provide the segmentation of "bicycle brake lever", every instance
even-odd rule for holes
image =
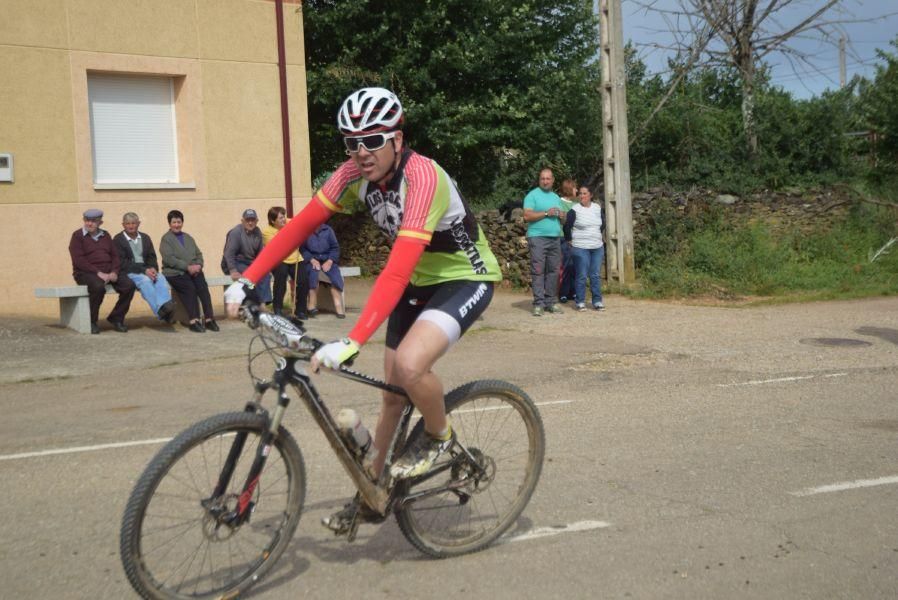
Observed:
[[[259,317],[261,310],[259,305],[250,301],[244,301],[244,303],[240,309],[240,315],[250,328],[255,329],[259,326]]]

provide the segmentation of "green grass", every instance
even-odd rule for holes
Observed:
[[[862,204],[853,209],[847,219],[829,226],[798,225],[786,230],[774,230],[764,224],[750,224],[705,217],[693,223],[673,227],[663,218],[658,219],[646,242],[650,251],[644,253],[638,270],[639,288],[628,292],[632,296],[656,298],[711,296],[722,299],[757,297],[774,302],[850,298],[898,294],[898,243],[872,263],[870,256],[898,234],[896,209]],[[651,236],[667,236],[656,240]]]

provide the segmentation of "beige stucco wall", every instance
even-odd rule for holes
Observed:
[[[0,313],[57,314],[57,301],[34,299],[33,288],[73,284],[67,247],[71,232],[80,227],[82,210],[96,206],[106,212],[104,229],[118,233],[123,212],[134,211],[142,217],[142,229],[157,241],[167,229],[165,214],[174,207],[186,213],[185,229],[197,238],[211,271],[216,273],[225,231],[237,223],[243,209],[251,207],[264,214],[271,205],[284,205],[283,159],[274,1],[261,0],[0,0],[0,140],[0,152],[14,154],[15,183],[0,183],[0,203],[13,226],[0,240]],[[177,90],[176,110],[181,179],[191,183],[180,189],[100,190],[94,188],[86,83],[88,70],[164,74],[184,83]],[[294,205],[298,210],[311,196],[305,73],[301,14],[297,2],[284,3]],[[135,301],[135,311],[143,312],[143,301]]]

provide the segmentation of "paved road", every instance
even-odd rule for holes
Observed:
[[[540,403],[547,434],[548,458],[536,495],[504,543],[475,555],[444,561],[425,560],[404,540],[394,522],[363,528],[352,546],[328,534],[316,523],[350,495],[350,484],[300,405],[288,413],[287,424],[301,444],[308,472],[307,507],[294,540],[275,572],[251,594],[258,598],[409,598],[442,595],[484,598],[896,598],[898,576],[898,298],[747,308],[700,307],[608,298],[609,311],[531,318],[526,296],[500,292],[486,316],[439,367],[450,385],[498,375],[525,388]],[[0,477],[5,484],[0,525],[0,598],[133,598],[117,558],[119,516],[132,485],[163,439],[208,414],[239,408],[249,392],[244,366],[248,332],[239,323],[226,323],[221,334],[164,331],[145,320],[126,335],[80,336],[34,319],[0,319],[4,356],[0,366]],[[355,406],[371,424],[377,399],[366,389],[323,377],[320,388],[333,406]],[[356,363],[362,370],[378,372],[382,331]],[[321,338],[343,334],[348,323],[325,316],[312,325]],[[350,299],[366,293],[367,282],[350,287]]]

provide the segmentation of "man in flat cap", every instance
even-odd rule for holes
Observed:
[[[235,281],[239,279],[242,273],[255,259],[263,247],[263,236],[258,224],[258,217],[256,211],[250,208],[245,210],[242,215],[241,223],[233,228],[227,233],[222,262],[222,270]],[[270,286],[270,273],[260,279],[256,287],[261,301],[267,303],[272,301]]]
[[[88,290],[92,334],[99,334],[98,319],[100,306],[105,298],[107,284],[112,285],[118,295],[118,299],[107,320],[115,330],[122,333],[127,332],[124,320],[135,291],[135,285],[126,277],[119,278],[120,260],[110,235],[101,228],[103,213],[100,209],[88,209],[83,214],[83,226],[72,234],[69,249],[73,265],[73,277],[78,284],[87,286]]]

